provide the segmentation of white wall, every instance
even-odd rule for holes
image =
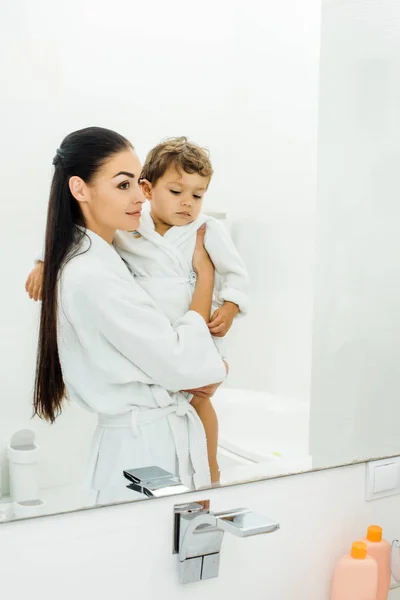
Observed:
[[[310,397],[311,343],[313,292],[314,227],[317,175],[317,146],[320,19],[320,0],[272,2],[252,1],[241,4],[238,16],[234,88],[232,101],[233,115],[228,153],[235,171],[226,174],[224,184],[228,210],[239,217],[240,225],[233,225],[234,239],[250,267],[252,310],[250,318],[238,323],[231,336],[235,346],[230,356],[232,371],[229,382],[230,386],[261,390],[308,402]]]
[[[141,157],[163,137],[185,134],[210,148],[216,172],[206,206],[225,209],[233,216],[247,221],[237,240],[245,250],[258,239],[257,264],[250,265],[254,288],[252,315],[233,333],[230,385],[257,388],[305,399],[309,391],[311,340],[311,281],[312,227],[315,198],[319,21],[319,0],[285,0],[281,2],[250,0],[246,2],[205,0],[193,6],[185,0],[134,2],[126,0],[71,0],[67,3],[23,0],[3,0],[0,17],[0,114],[2,135],[0,173],[2,183],[0,269],[3,284],[0,299],[0,455],[13,430],[28,424],[31,408],[38,309],[23,292],[33,255],[42,244],[52,158],[62,138],[72,130],[93,124],[114,128],[133,140]],[[33,422],[43,450],[41,485],[71,483],[80,479],[93,420],[73,406],[53,427]],[[7,485],[3,465],[3,487]]]
[[[303,475],[243,486],[159,500],[7,524],[0,526],[0,563],[1,567],[0,590],[13,598],[28,597],[32,600],[52,600],[56,595],[59,600],[94,598],[101,600],[142,597],[168,599],[200,600],[206,596],[211,600],[251,598],[255,600],[329,600],[330,582],[333,568],[340,555],[348,551],[352,542],[363,536],[368,525],[374,523],[381,524],[389,541],[400,536],[399,496],[368,503],[364,501],[365,465],[359,465],[330,471]],[[201,500],[211,498],[213,510],[221,510],[245,506],[279,521],[282,529],[274,534],[245,539],[226,535],[223,544],[219,578],[184,586],[178,585],[176,558],[172,553],[172,539],[173,505],[179,502]],[[390,594],[390,600],[400,598],[397,590]]]
[[[316,465],[345,460],[398,453],[400,440],[400,405],[398,401],[400,385],[400,280],[399,257],[400,186],[399,171],[400,149],[400,9],[397,0],[339,1],[323,2],[320,79],[319,190],[317,205],[316,288],[313,352],[311,450]]]

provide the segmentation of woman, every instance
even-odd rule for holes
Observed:
[[[214,277],[213,266],[203,246],[204,230],[200,230],[193,258],[193,267],[197,275],[196,288],[189,311],[173,326],[135,281],[112,245],[116,230],[133,231],[137,229],[144,199],[138,186],[141,166],[131,144],[117,133],[101,128],[89,128],[69,134],[62,143],[53,161],[55,168],[50,195],[47,220],[40,329],[34,399],[35,413],[53,423],[61,410],[66,394],[86,409],[96,412],[99,420],[92,447],[88,478],[96,503],[106,503],[133,498],[134,493],[127,489],[122,470],[154,465],[179,474],[187,487],[201,487],[210,484],[205,435],[200,420],[181,389],[192,392],[208,386],[204,395],[209,397],[226,375],[227,367],[218,354],[206,325],[210,315]]]

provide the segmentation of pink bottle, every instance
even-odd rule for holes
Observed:
[[[391,573],[391,544],[382,538],[382,528],[378,526],[370,526],[367,533],[367,537],[362,541],[366,543],[367,547],[368,555],[375,559],[378,565],[378,588],[376,600],[387,600],[390,591]]]
[[[375,560],[367,555],[367,545],[363,542],[355,542],[352,546],[351,554],[343,556],[339,561],[335,570],[333,579],[331,600],[376,600],[377,596],[378,576],[378,566]]]

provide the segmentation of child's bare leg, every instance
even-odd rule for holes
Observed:
[[[218,483],[220,479],[219,467],[217,460],[218,438],[218,419],[214,408],[210,399],[206,399],[194,396],[191,402],[192,406],[196,411],[204,427],[207,441],[208,460],[209,462],[212,483]]]

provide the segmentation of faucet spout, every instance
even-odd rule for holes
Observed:
[[[181,493],[185,493],[189,491],[182,483],[179,477],[156,466],[145,467],[127,470],[123,471],[124,477],[131,483],[127,487],[132,490],[143,494],[148,497],[158,497]]]

